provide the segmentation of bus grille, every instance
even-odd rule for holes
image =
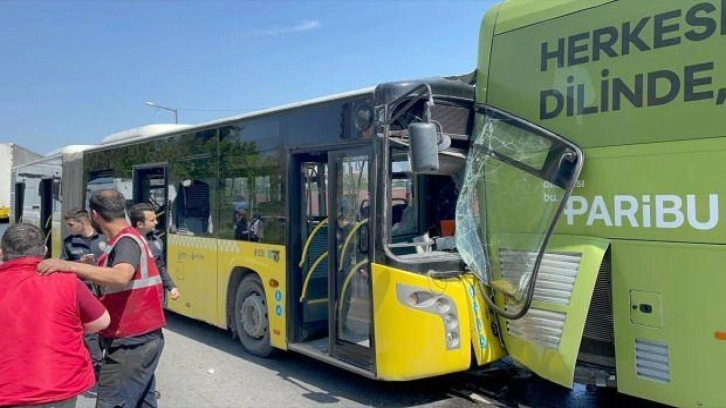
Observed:
[[[444,102],[436,102],[431,111],[432,118],[441,124],[444,133],[453,136],[460,136],[467,137],[471,134],[473,125],[473,110],[467,106],[448,104]]]
[[[553,253],[545,253],[542,259],[536,281],[533,299],[551,304],[568,305],[570,301],[581,259],[581,254]],[[503,279],[516,284],[521,281],[522,277],[531,273],[538,253],[532,252],[501,249],[500,254],[500,260]]]
[[[569,305],[581,259],[581,254],[559,253],[550,253],[544,253],[535,285],[533,299],[542,302],[555,305]],[[506,324],[508,334],[526,341],[551,349],[558,349],[561,341],[566,317],[565,313],[546,310],[532,306],[525,316],[517,320],[507,320]],[[517,283],[532,272],[537,256],[536,252],[501,249],[499,255],[503,279],[509,282]]]
[[[643,340],[635,339],[635,356],[636,372],[638,376],[654,381],[665,383],[670,383],[669,353],[668,344],[666,344]]]
[[[595,340],[608,343],[614,343],[614,331],[612,307],[611,274],[611,258],[609,250],[605,255],[599,270],[585,326],[583,337],[587,339]]]
[[[526,341],[551,349],[558,349],[561,341],[566,315],[565,313],[545,310],[531,307],[525,316],[516,320],[506,320],[508,334]]]

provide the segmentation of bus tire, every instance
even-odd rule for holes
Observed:
[[[246,351],[256,356],[263,357],[269,357],[273,352],[273,348],[270,342],[269,323],[268,313],[264,289],[260,280],[255,274],[248,274],[242,280],[238,286],[235,298],[234,315],[234,321],[239,340]]]

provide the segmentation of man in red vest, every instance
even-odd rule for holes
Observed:
[[[0,406],[50,406],[62,408],[75,407],[77,396],[93,386],[95,379],[90,357],[83,343],[83,334],[96,332],[107,327],[110,321],[109,314],[103,306],[91,293],[84,283],[71,274],[56,274],[44,277],[36,274],[36,268],[45,255],[44,236],[40,229],[30,224],[15,224],[5,232],[0,243],[0,253],[3,261],[0,265],[0,323],[2,330],[0,341]]]
[[[45,274],[62,271],[71,271],[84,280],[89,280],[102,286],[101,301],[108,310],[112,320],[109,327],[99,333],[107,353],[98,380],[97,407],[137,406],[156,407],[155,372],[164,344],[164,340],[161,328],[166,324],[162,306],[162,282],[150,250],[142,235],[127,223],[125,216],[125,199],[121,193],[115,190],[100,190],[90,194],[89,205],[92,225],[109,239],[106,251],[98,261],[97,266],[54,259],[44,261],[38,265],[38,273]]]

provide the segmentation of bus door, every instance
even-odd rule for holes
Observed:
[[[13,219],[15,223],[19,223],[23,222],[23,218],[24,202],[26,185],[23,181],[15,184],[14,195],[14,210]]]
[[[299,320],[295,327],[299,327],[297,338],[303,341],[311,341],[328,338],[328,272],[329,268],[328,169],[328,154],[323,152],[301,154],[296,156],[296,174],[292,179],[300,182],[289,197],[300,197],[299,210],[290,215],[301,218],[290,223],[293,232],[291,236],[295,237],[300,236],[302,240],[291,246],[299,250],[294,251],[290,264],[296,267],[291,280],[301,290],[294,296],[301,312],[295,314]],[[327,351],[327,341],[323,347]]]
[[[329,181],[330,224],[329,233],[329,251],[332,255],[329,264],[329,324],[331,355],[341,360],[370,371],[374,371],[372,305],[371,298],[369,217],[371,213],[372,194],[371,155],[369,148],[358,148],[344,151],[331,152],[329,159],[330,176]]]
[[[42,178],[39,184],[40,210],[39,217],[39,226],[43,233],[47,250],[46,256],[49,257],[52,255],[52,232],[54,196],[54,180],[51,178]]]

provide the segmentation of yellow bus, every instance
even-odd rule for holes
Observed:
[[[476,269],[484,246],[476,253],[460,251],[481,244],[471,225],[457,221],[457,199],[467,186],[465,168],[472,151],[471,136],[475,118],[475,87],[464,78],[436,78],[428,80],[398,82],[252,113],[195,126],[144,127],[111,135],[68,166],[68,172],[83,172],[82,193],[109,186],[122,190],[130,204],[144,201],[156,206],[165,243],[168,269],[184,297],[168,305],[172,311],[229,330],[251,354],[268,357],[275,349],[299,352],[371,378],[399,381],[445,374],[492,362],[506,355],[502,338],[504,330],[488,307],[495,304]],[[569,339],[570,352],[551,355],[553,371],[562,378],[569,377],[592,286],[605,248],[596,240],[551,242],[552,255],[541,255],[582,165],[580,149],[560,137],[493,109],[488,114],[510,127],[502,131],[529,138],[528,152],[534,160],[499,155],[503,177],[525,177],[520,187],[528,190],[546,180],[555,198],[544,204],[530,198],[504,207],[538,210],[518,218],[531,224],[518,226],[499,238],[501,253],[517,275],[514,286],[499,278],[497,288],[509,288],[512,301],[504,312],[525,334],[540,317],[527,312],[532,298],[529,282],[540,267],[566,280],[573,299],[561,308],[573,316],[555,316],[563,339]]]

